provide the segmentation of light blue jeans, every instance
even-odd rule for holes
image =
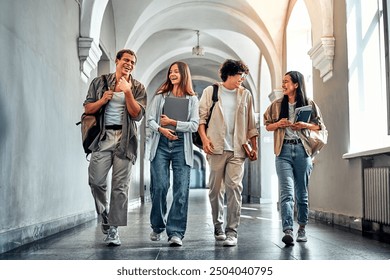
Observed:
[[[308,209],[308,185],[310,176],[313,166],[311,157],[307,155],[302,144],[283,144],[282,150],[279,156],[277,156],[275,161],[279,184],[281,215],[283,231],[290,229],[293,230],[294,213],[294,200],[296,200],[297,210],[297,220],[299,225],[306,225],[308,222],[309,207]]]
[[[191,168],[185,163],[184,142],[184,138],[183,133],[177,133],[180,139],[172,141],[161,135],[155,157],[151,163],[151,185],[150,189],[151,193],[152,205],[150,217],[151,226],[154,232],[159,233],[166,230],[169,239],[174,236],[177,236],[183,240],[185,234],[187,221],[190,174]],[[172,163],[173,181],[172,191],[173,197],[171,206],[167,218],[167,194],[170,187],[170,167]]]

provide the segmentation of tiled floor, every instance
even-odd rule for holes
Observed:
[[[274,205],[266,205],[251,204],[243,206],[237,247],[225,247],[214,241],[210,210],[206,189],[191,189],[187,232],[182,247],[169,247],[166,237],[163,241],[153,242],[149,240],[150,228],[149,224],[150,202],[130,210],[128,217],[128,226],[120,229],[121,247],[107,247],[103,241],[104,237],[96,220],[92,221],[57,235],[0,255],[0,260],[146,260],[289,260],[390,260],[390,244],[383,243],[364,237],[358,232],[354,232],[311,221],[307,228],[308,243],[298,243],[290,247],[285,247],[281,240],[282,235],[279,215]]]

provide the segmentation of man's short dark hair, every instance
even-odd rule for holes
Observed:
[[[245,63],[244,62],[230,59],[228,59],[221,65],[220,72],[220,76],[223,82],[227,81],[228,76],[234,76],[240,73],[244,73],[247,74],[249,73],[249,69]]]
[[[137,57],[134,51],[133,51],[129,49],[123,49],[119,51],[118,50],[116,57],[117,60],[120,60],[125,52],[126,53],[127,53],[135,57],[135,63],[137,63]]]

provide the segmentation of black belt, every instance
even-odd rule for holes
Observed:
[[[122,125],[108,125],[104,127],[108,130],[110,129],[111,130],[120,130],[122,129]]]
[[[300,139],[284,139],[283,143],[286,144],[298,144],[302,143]]]

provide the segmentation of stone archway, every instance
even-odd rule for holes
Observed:
[[[199,151],[195,150],[194,153],[194,164],[192,169],[191,170],[190,188],[206,188],[206,160],[203,154]]]
[[[109,0],[96,1],[94,0],[83,0],[80,9],[80,36],[78,39],[78,45],[80,64],[81,78],[86,82],[90,78],[90,74],[92,70],[96,68],[102,54],[102,53],[99,47],[100,31],[102,23],[104,12]]]

